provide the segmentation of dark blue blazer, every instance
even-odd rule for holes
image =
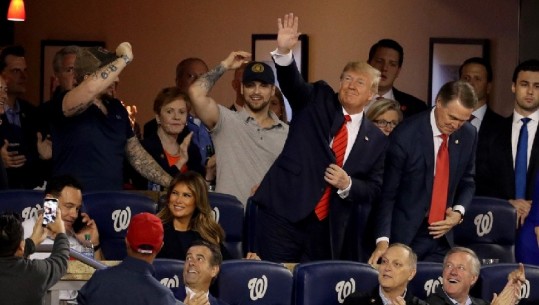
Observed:
[[[407,93],[400,91],[394,87],[392,89],[395,100],[400,103],[401,112],[402,110],[405,119],[411,116],[429,109],[429,108],[425,102]]]
[[[210,305],[227,305],[229,304],[216,298],[210,294],[209,295],[208,297]],[[186,293],[185,286],[182,284],[178,285],[180,286],[178,290],[178,299],[183,302],[184,301],[186,297]]]
[[[501,126],[484,137],[481,133],[483,126],[480,130],[481,147],[485,147],[488,149],[483,149],[486,153],[477,155],[476,168],[477,166],[477,190],[476,195],[494,197],[502,199],[514,199],[515,195],[515,186],[514,169],[511,139],[513,115],[502,120]],[[526,188],[526,200],[532,200],[536,176],[539,170],[539,137],[536,133],[531,152],[528,170]]]
[[[377,215],[377,237],[385,236],[390,238],[391,243],[397,242],[408,244],[412,241],[425,217],[430,206],[434,174],[434,152],[433,135],[430,120],[430,111],[426,111],[402,122],[390,135],[390,143],[386,157],[382,198]],[[461,205],[467,208],[471,202],[475,190],[474,175],[475,152],[477,139],[476,128],[467,122],[449,137],[450,176],[447,202],[449,207],[455,205]],[[453,246],[453,231],[451,230],[446,234],[449,244]]]
[[[327,185],[324,179],[325,169],[331,164],[336,162],[334,153],[328,145],[344,122],[343,110],[336,94],[330,86],[322,81],[311,84],[304,81],[298,71],[294,62],[290,66],[277,66],[277,74],[281,89],[291,105],[294,114],[283,150],[267,173],[254,196],[255,201],[270,211],[294,223],[304,219],[313,212]],[[333,258],[339,258],[343,248],[344,238],[350,216],[356,209],[366,218],[370,211],[372,203],[380,195],[383,173],[383,162],[387,145],[387,137],[371,122],[364,117],[355,142],[343,167],[352,179],[352,185],[348,198],[342,199],[338,196],[336,188],[332,190],[329,215],[332,253]],[[357,236],[361,236],[363,232],[357,232]]]

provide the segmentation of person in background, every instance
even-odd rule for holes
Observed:
[[[167,201],[167,205],[156,215],[162,220],[164,227],[164,239],[165,245],[157,257],[185,260],[185,255],[189,247],[194,241],[203,240],[221,247],[221,251],[225,259],[229,259],[233,258],[223,245],[225,237],[225,233],[220,225],[214,220],[209,202],[207,187],[205,181],[200,174],[190,171],[178,174],[171,183],[166,195]],[[246,258],[253,259],[258,259],[255,253],[248,253]]]
[[[42,225],[43,215],[39,216],[33,228],[31,239],[23,240],[24,231],[19,216],[7,214],[0,215],[0,295],[2,299],[2,304],[12,304],[41,305],[47,290],[57,283],[67,270],[69,254],[69,242],[65,232],[61,209],[57,209],[56,216],[56,221],[48,224],[47,229],[55,235],[53,248],[50,256],[42,260],[38,259],[33,260],[25,258],[24,255],[34,251],[26,248],[34,248],[46,238],[45,229]]]
[[[1,75],[0,76],[0,126],[1,126],[3,122],[1,118],[1,117],[4,113],[4,105],[7,101],[8,96],[7,93],[7,85],[5,81]],[[6,170],[4,165],[3,162],[2,158],[0,158],[0,190],[4,190],[8,188],[8,183]]]
[[[288,118],[287,117],[286,109],[284,101],[284,98],[280,90],[276,85],[275,90],[275,94],[271,97],[270,104],[270,110],[274,112],[280,120],[288,124],[289,122]]]
[[[158,126],[157,133],[145,138],[141,143],[146,150],[167,173],[174,177],[179,173],[191,170],[199,173],[205,176],[205,170],[201,163],[201,159],[199,148],[191,141],[193,134],[186,128],[188,112],[189,97],[176,87],[169,87],[161,90],[156,97],[154,103],[153,108]],[[136,189],[146,189],[161,190],[157,184],[149,188],[148,181],[138,174],[134,180]]]
[[[139,305],[158,304],[162,305],[183,304],[175,298],[171,290],[163,285],[153,276],[154,270],[152,264],[163,245],[163,227],[160,220],[155,215],[148,213],[141,213],[132,217],[127,232],[125,240],[128,255],[119,265],[96,271],[80,290],[77,299],[77,304],[85,305],[120,304]]]
[[[394,83],[398,77],[402,68],[404,57],[403,47],[396,41],[391,39],[383,39],[372,45],[369,52],[368,63],[381,72],[381,78],[377,93],[366,107],[367,110],[378,98],[385,98],[395,100],[399,103],[405,119],[417,113],[427,110],[428,108],[425,102],[407,93],[398,90],[394,87]]]
[[[401,112],[399,103],[393,100],[383,98],[378,100],[373,103],[366,113],[366,117],[374,123],[384,134],[388,136],[393,130],[403,119],[403,113]]]
[[[247,64],[242,64],[241,66],[235,69],[234,73],[234,77],[231,83],[233,90],[234,88],[236,98],[234,102],[229,109],[233,111],[240,111],[243,107],[245,103],[245,100],[241,89],[242,87],[242,83],[243,75],[246,65]]]

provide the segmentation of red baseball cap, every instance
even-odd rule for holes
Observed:
[[[140,213],[131,218],[126,237],[132,250],[139,253],[148,254],[157,253],[160,249],[163,243],[164,232],[162,223],[160,219],[151,213]]]

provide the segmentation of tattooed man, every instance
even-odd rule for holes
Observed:
[[[124,42],[117,47],[115,54],[102,48],[83,48],[76,54],[75,69],[75,80],[78,85],[69,91],[56,94],[52,100],[48,112],[51,122],[51,131],[53,146],[53,175],[69,174],[80,180],[86,191],[107,190],[122,190],[123,161],[125,156],[136,170],[149,180],[167,187],[171,178],[142,147],[132,130],[127,113],[121,102],[107,95],[107,89],[112,85],[122,71],[133,59],[132,49],[130,43]]]

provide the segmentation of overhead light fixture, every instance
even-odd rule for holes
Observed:
[[[24,1],[22,0],[11,0],[8,11],[7,15],[7,19],[11,21],[25,21],[25,12]]]

